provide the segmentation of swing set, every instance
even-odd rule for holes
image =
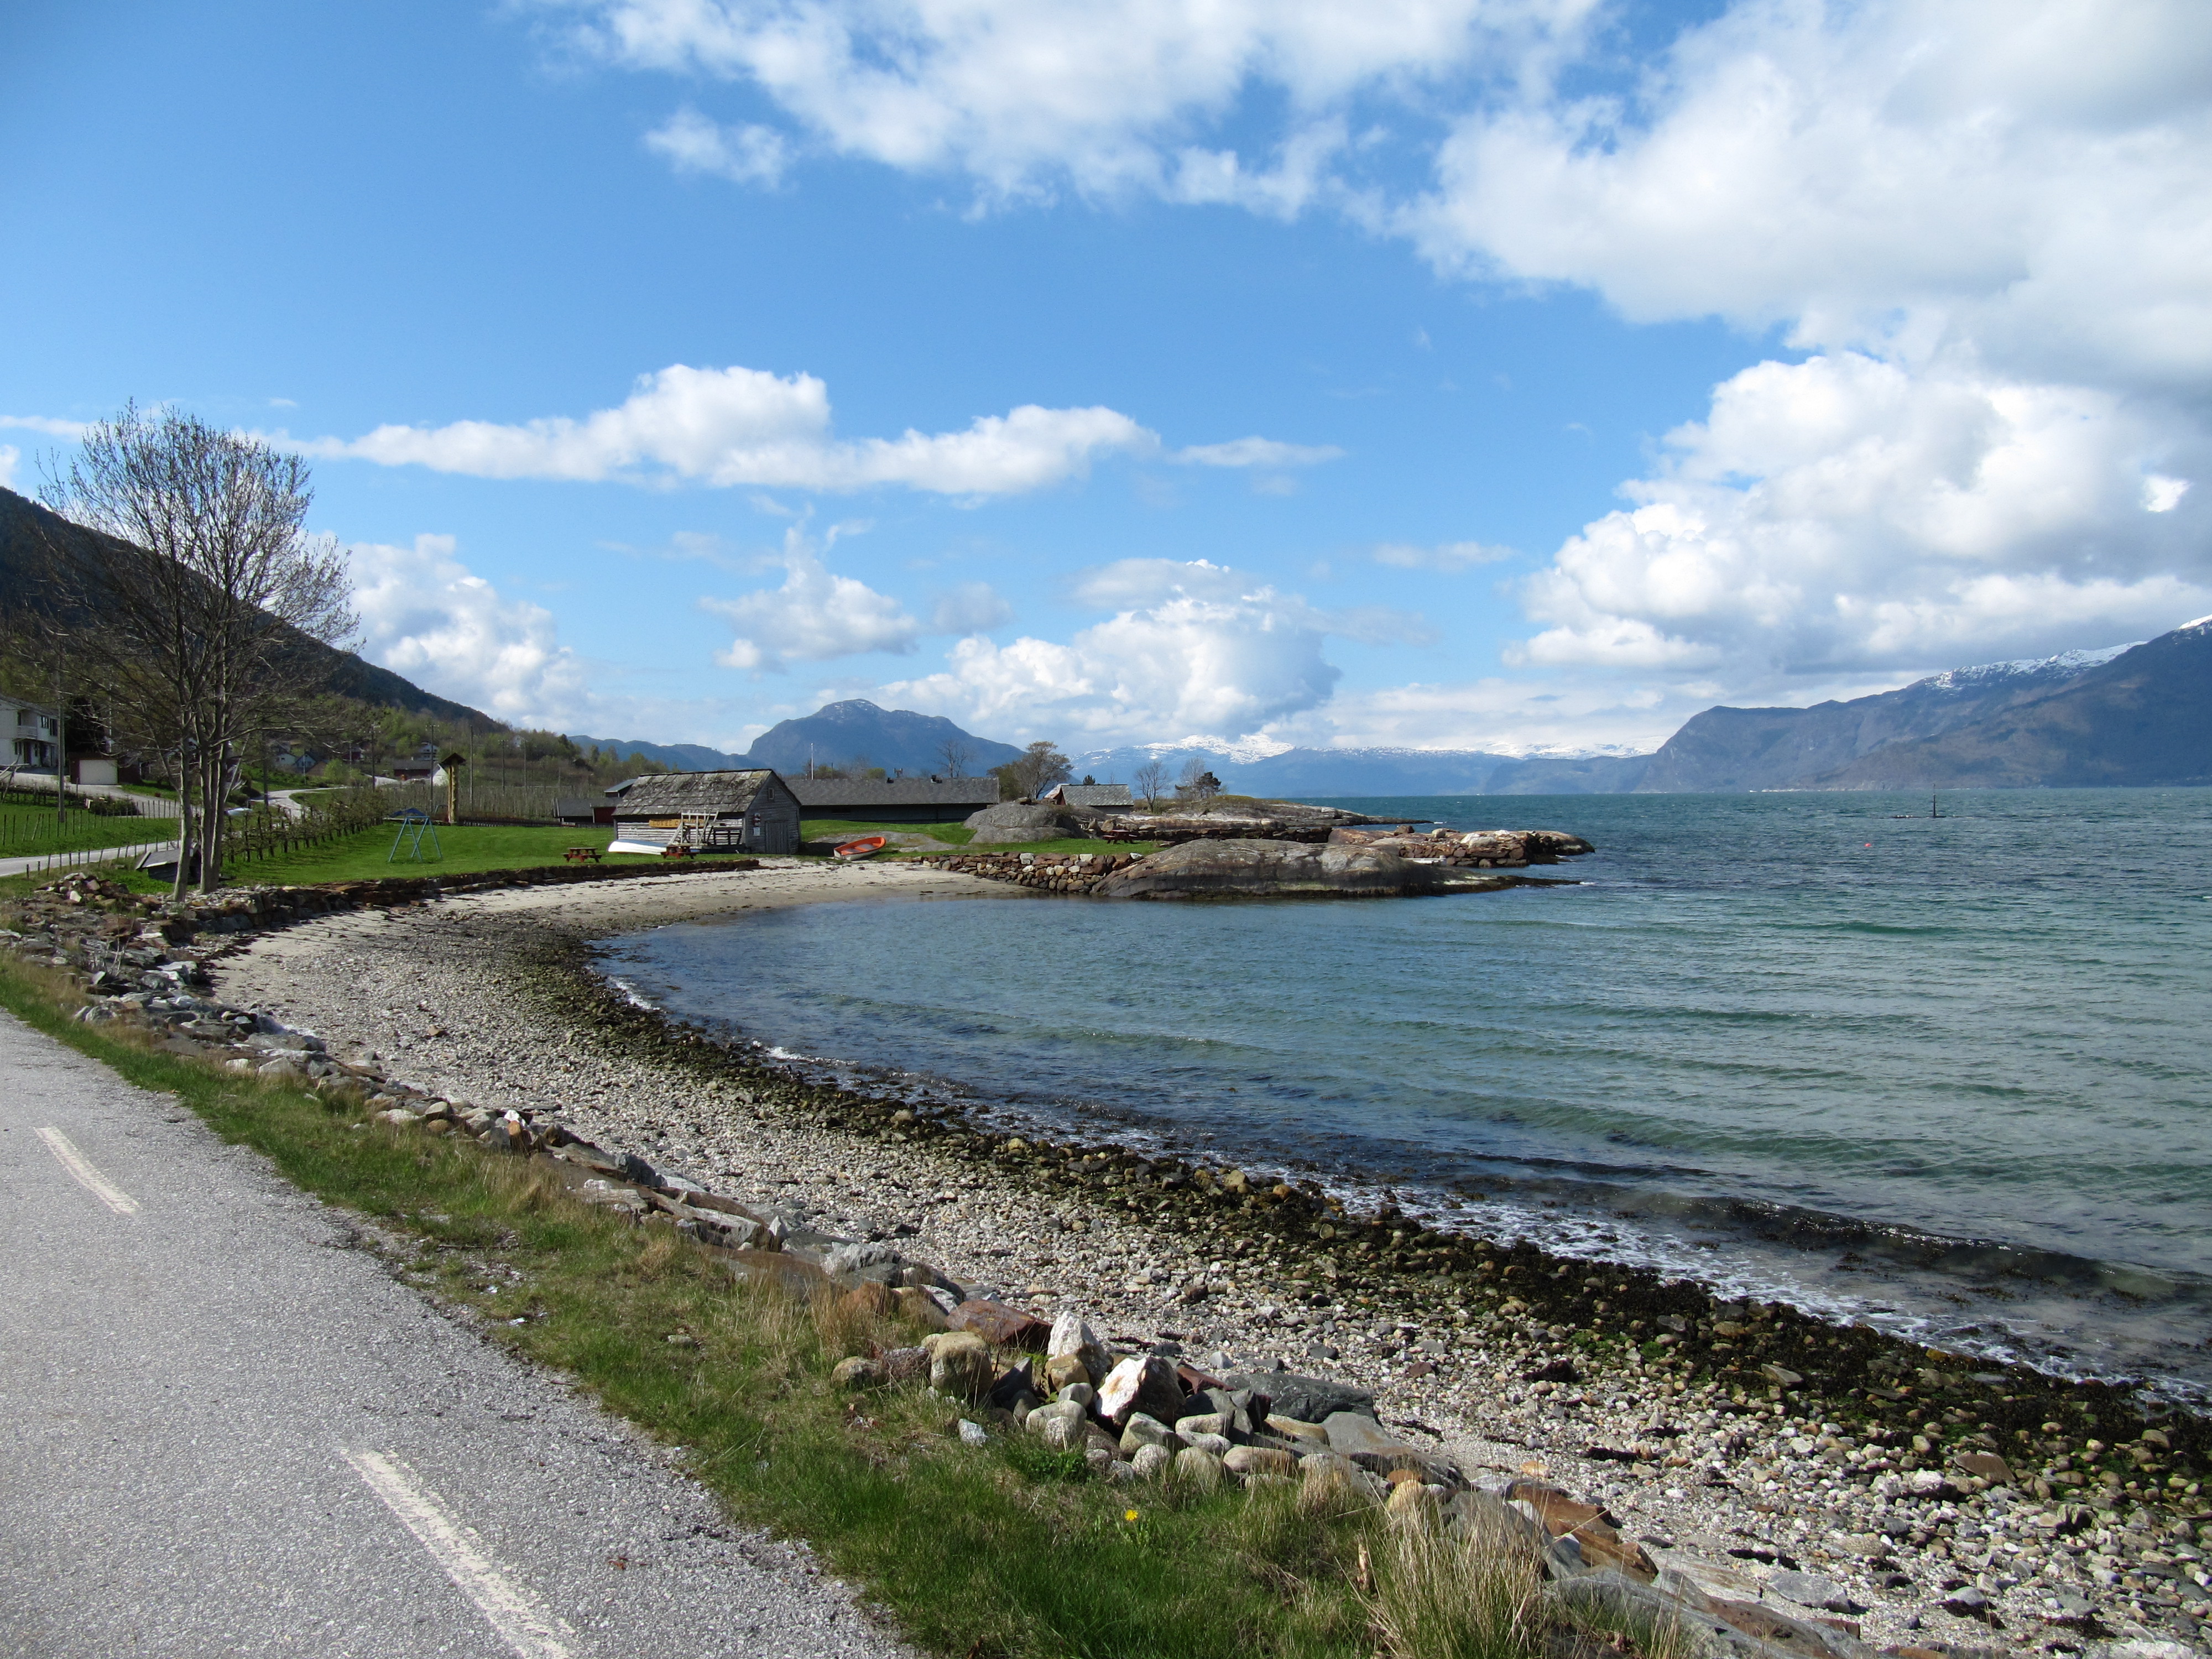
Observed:
[[[403,844],[407,847],[410,859],[415,861],[427,861],[421,851],[421,842],[426,830],[432,843],[432,858],[442,862],[442,851],[431,814],[422,808],[404,808],[391,815],[399,826],[386,863],[397,861]]]

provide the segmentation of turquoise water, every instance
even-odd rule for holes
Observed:
[[[665,928],[609,945],[606,967],[669,1010],[884,1085],[1303,1174],[1581,1255],[1648,1259],[1728,1289],[1776,1294],[1936,1340],[2077,1371],[2147,1376],[2191,1395],[2212,1381],[2212,791],[1987,792],[1929,799],[1869,794],[1435,799],[1345,803],[1465,827],[1551,827],[1583,834],[1601,850],[1553,871],[1579,885],[1443,899],[1187,906],[1038,899],[837,903]]]

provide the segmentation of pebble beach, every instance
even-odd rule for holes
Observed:
[[[658,1018],[591,978],[581,962],[589,940],[676,921],[795,904],[954,896],[1065,903],[943,869],[770,862],[763,869],[571,890],[515,890],[325,917],[232,945],[211,967],[223,997],[319,1034],[332,1053],[438,1097],[526,1112],[606,1148],[631,1149],[718,1192],[848,1239],[885,1239],[981,1294],[1051,1317],[1077,1311],[1120,1352],[1169,1351],[1217,1370],[1290,1370],[1373,1390],[1384,1422],[1470,1470],[1541,1476],[1606,1507],[1658,1566],[1709,1592],[1837,1622],[1880,1646],[2075,1650],[2154,1642],[2208,1652],[2195,1612],[2207,1603],[2187,1449],[2202,1437],[2193,1420],[2151,1427],[2112,1392],[1993,1371],[1859,1331],[1828,1332],[1781,1305],[1708,1304],[1694,1287],[1517,1249],[1483,1292],[1422,1257],[1477,1247],[1348,1214],[1323,1195],[1273,1192],[1325,1218],[1289,1231],[1248,1219],[1269,1210],[1264,1176],[1200,1170],[1200,1206],[1146,1193],[1112,1146],[1034,1146],[985,1128],[933,1133],[884,1100],[879,1123],[855,1124],[753,1056],[651,1036]],[[1891,1385],[1824,1389],[1801,1357],[1826,1345],[1857,1351],[1850,1370]],[[2153,1477],[2130,1485],[2108,1471],[2125,1447],[2125,1467]],[[1589,1340],[1610,1319],[1626,1340]]]

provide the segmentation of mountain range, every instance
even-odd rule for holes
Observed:
[[[1235,792],[1287,797],[1735,792],[1771,790],[2212,786],[2212,617],[2138,644],[1948,671],[1889,692],[1805,708],[1713,708],[1694,716],[1651,755],[1524,756],[1476,750],[1292,748],[1275,752],[1200,741],[1091,750],[1074,756],[1075,774],[1127,783],[1147,761],[1162,760],[1173,774],[1195,758]],[[918,775],[943,773],[948,743],[966,747],[965,769],[976,774],[1018,757],[1016,746],[965,732],[951,720],[848,699],[775,726],[739,756],[702,745],[574,737],[574,741],[689,770],[764,765],[791,775],[816,763],[877,766]],[[0,599],[36,611],[52,538],[88,539],[101,559],[147,556],[138,550],[78,528],[16,492],[0,487]],[[501,723],[358,657],[302,638],[301,647],[323,659],[328,689],[362,701],[498,730]]]
[[[0,603],[19,605],[45,617],[58,605],[40,578],[52,561],[52,543],[58,540],[75,546],[92,548],[102,561],[148,557],[140,548],[80,527],[19,493],[0,486]],[[502,729],[501,723],[478,710],[429,692],[397,673],[364,660],[357,654],[300,635],[297,648],[321,664],[325,690],[368,704],[413,713],[424,712],[483,731]]]
[[[1017,757],[1022,751],[1014,745],[974,736],[944,717],[884,708],[863,698],[829,703],[810,715],[783,720],[761,735],[742,756],[696,745],[605,739],[569,733],[572,742],[628,756],[641,756],[679,769],[770,768],[787,775],[805,775],[811,766],[880,768],[908,775],[937,775],[947,771],[946,746],[952,744],[964,749],[963,775],[977,775]]]

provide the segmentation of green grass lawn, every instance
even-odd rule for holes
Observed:
[[[612,838],[611,829],[525,826],[434,826],[438,851],[434,852],[429,831],[422,837],[422,860],[415,860],[404,843],[396,860],[391,856],[397,824],[385,823],[322,844],[226,864],[224,874],[227,885],[301,884],[444,872],[463,873],[562,864],[566,848],[587,846],[603,850]],[[605,857],[607,866],[658,866],[665,862],[657,857],[623,854]],[[134,874],[128,884],[142,891],[167,890],[167,885]],[[715,855],[702,855],[696,861],[703,866],[722,861]]]
[[[58,836],[52,807],[11,806],[0,809],[0,859],[31,856],[56,852],[133,845],[175,838],[176,819],[100,815],[71,809],[64,829]]]

